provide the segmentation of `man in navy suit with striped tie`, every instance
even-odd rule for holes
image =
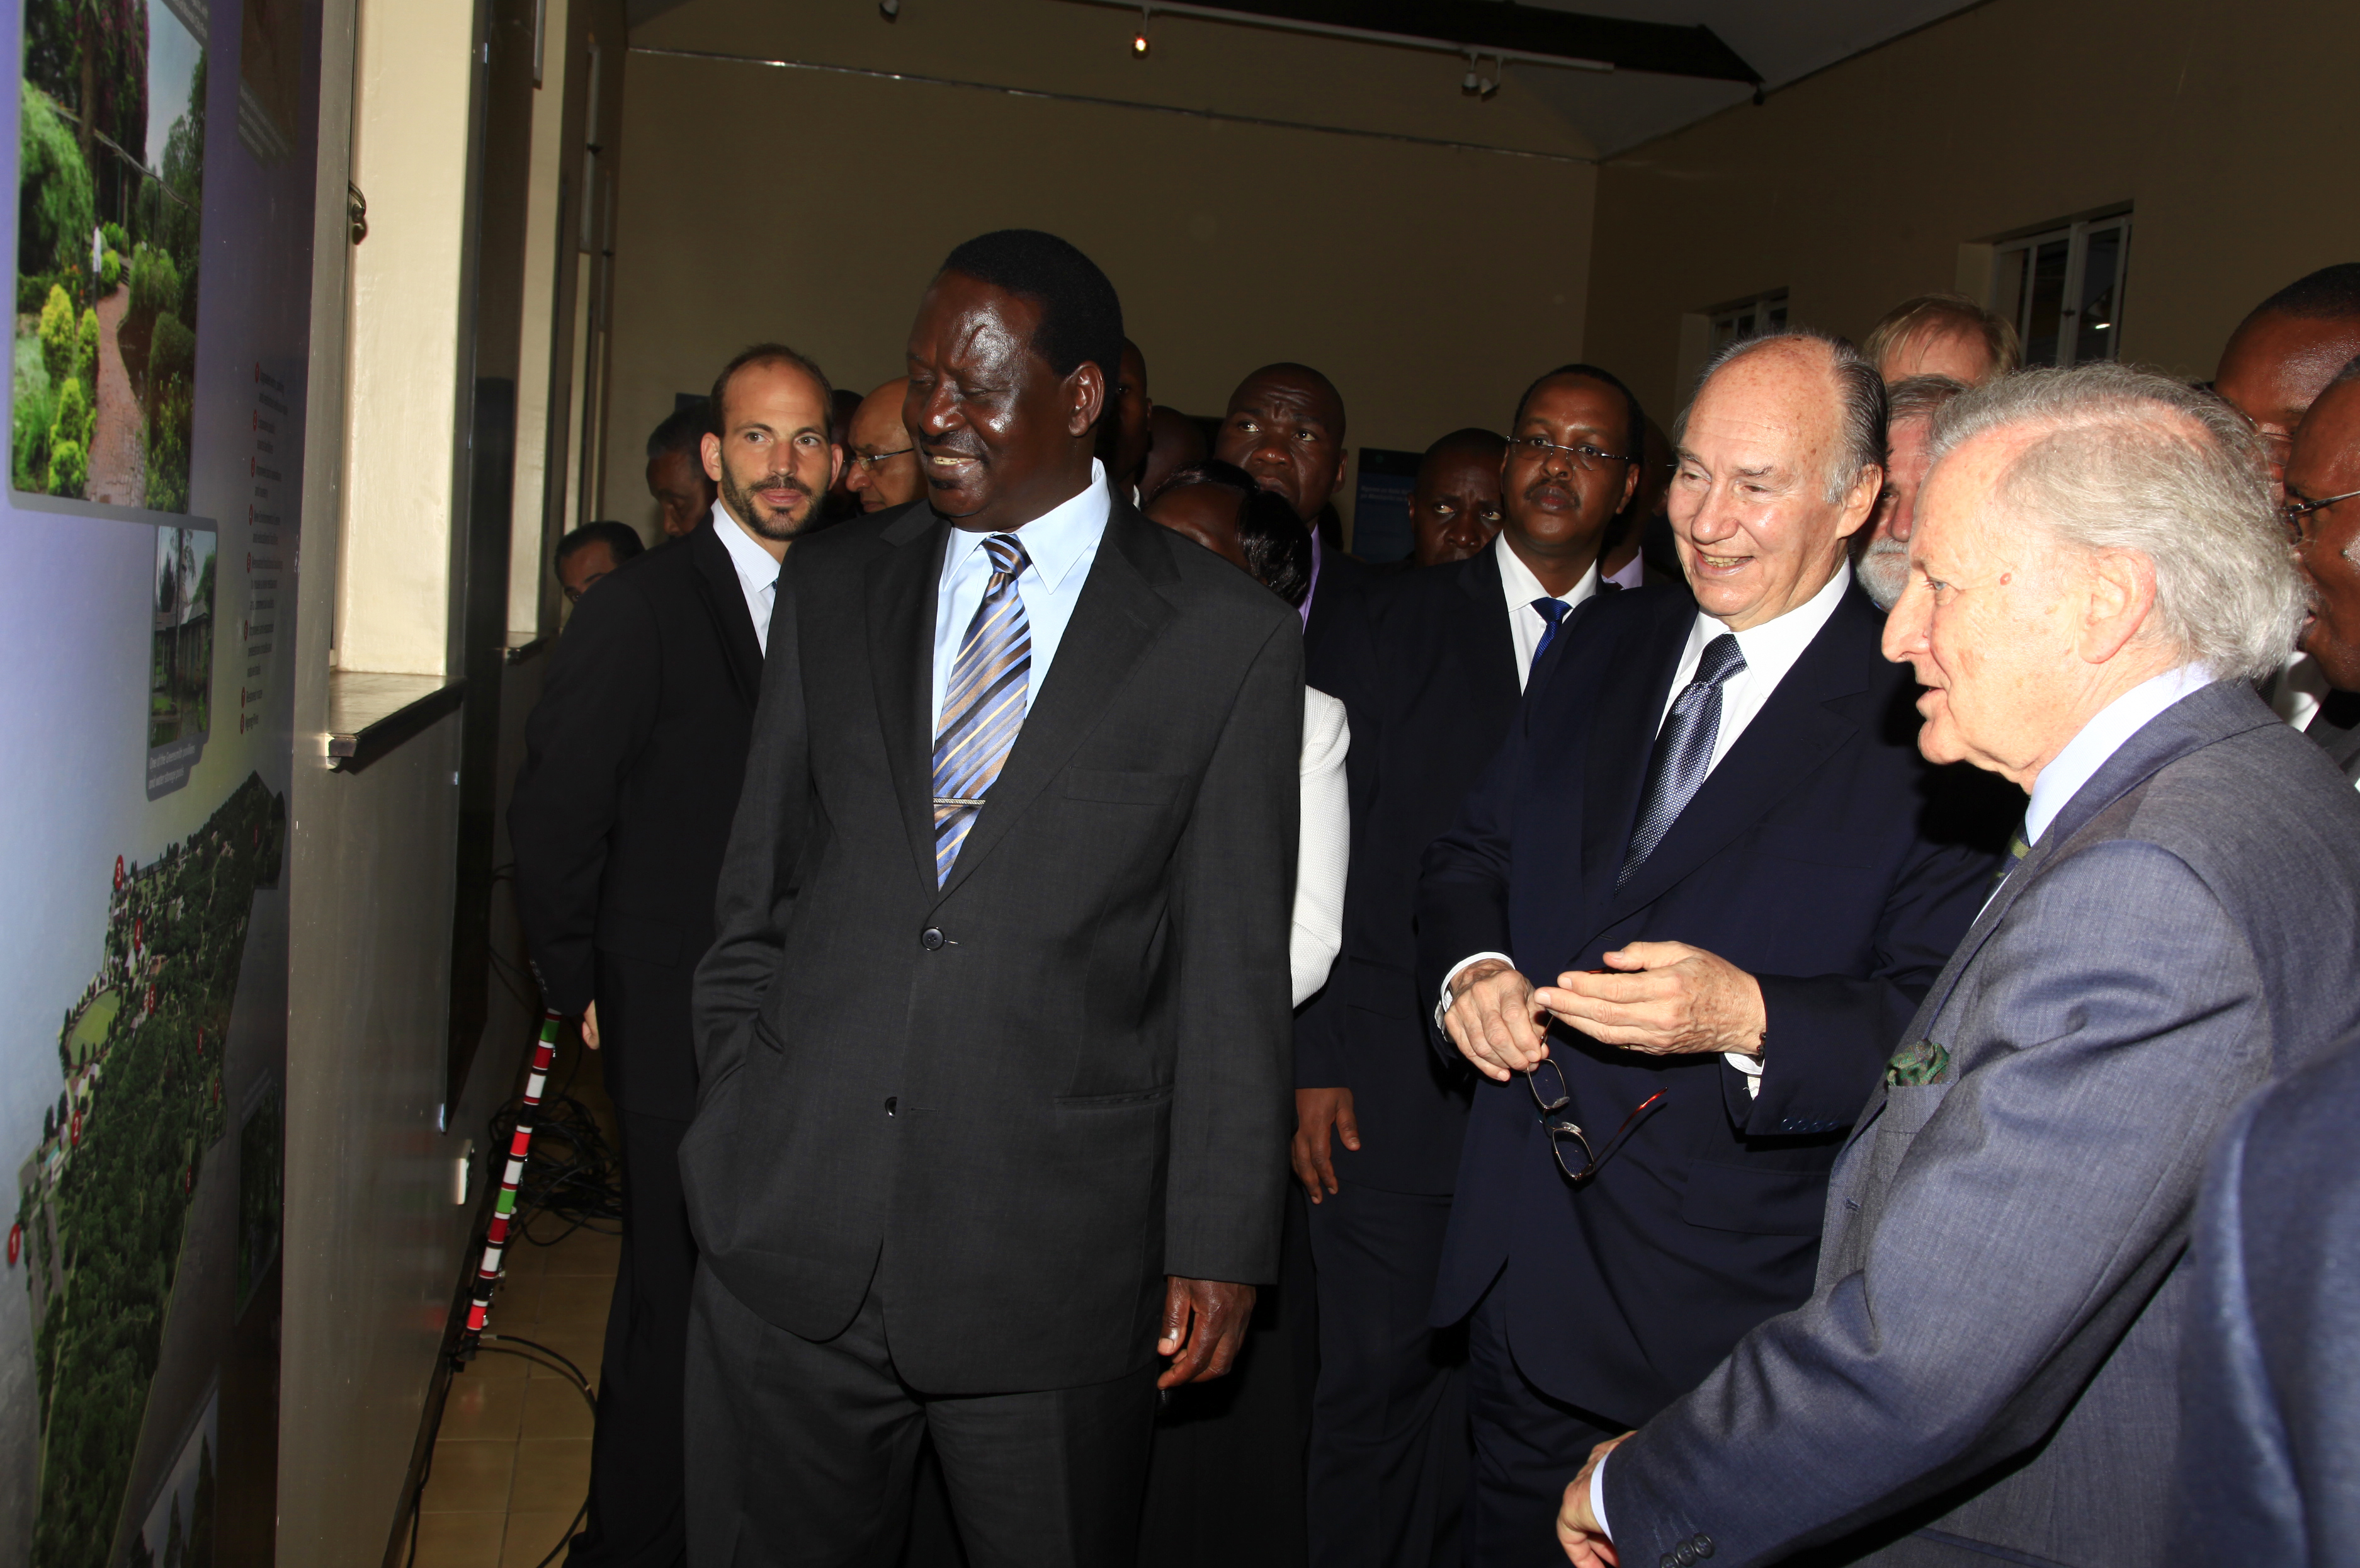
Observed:
[[[1569,621],[1535,676],[1505,749],[1426,862],[1418,894],[1420,980],[1444,1048],[1479,1071],[1433,1311],[1437,1324],[1468,1321],[1475,1464],[1465,1555],[1484,1565],[1562,1563],[1553,1527],[1563,1491],[1596,1443],[1637,1425],[1699,1381],[1748,1329],[1809,1296],[1830,1166],[1917,1006],[1990,888],[1992,857],[1929,838],[1910,674],[1881,657],[1882,614],[1850,576],[1845,541],[1870,517],[1882,486],[1884,397],[1879,378],[1845,343],[1798,332],[1735,344],[1714,362],[1676,432],[1678,461],[1667,508],[1690,588],[1646,588],[1602,598]]]
[[[927,497],[807,540],[781,573],[751,753],[696,1000],[702,1097],[681,1160],[700,1253],[688,1364],[691,1563],[892,1562],[907,1523],[914,1460],[931,1437],[969,1563],[1052,1568],[1131,1562],[1157,1390],[1228,1371],[1262,1283],[1276,1277],[1289,1104],[1289,934],[1303,688],[1300,620],[1251,577],[1114,499],[1091,450],[1123,343],[1120,302],[1104,275],[1071,245],[1036,231],[1000,231],[959,247],[926,291],[910,338],[903,417],[918,445]]]

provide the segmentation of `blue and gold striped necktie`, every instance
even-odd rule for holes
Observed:
[[[1029,620],[1016,581],[1029,561],[1023,547],[1012,534],[991,534],[981,543],[993,568],[984,596],[962,639],[943,704],[944,721],[934,744],[934,813],[938,887],[946,878],[1022,727],[1026,712],[1031,652]]]

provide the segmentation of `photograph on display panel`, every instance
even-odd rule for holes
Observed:
[[[20,191],[11,411],[11,486],[16,492],[172,513],[189,512],[207,93],[205,0],[24,0],[24,49],[20,103]]]

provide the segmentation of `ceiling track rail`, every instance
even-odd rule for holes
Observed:
[[[1131,99],[1084,94],[835,63],[633,44],[628,51],[634,55],[806,71],[921,85],[984,92],[1016,98],[1158,114],[1210,122],[1396,143],[1444,150],[1473,152],[1574,165],[1593,165],[1600,160],[1592,157],[1337,125],[1254,115]]]

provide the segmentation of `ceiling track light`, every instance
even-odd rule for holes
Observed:
[[[1470,65],[1461,82],[1462,93],[1486,101],[1496,93],[1504,73],[1504,57],[1495,57],[1493,66],[1488,74],[1480,69],[1482,56],[1471,50],[1465,55]]]
[[[1131,51],[1134,59],[1142,59],[1148,56],[1153,47],[1149,32],[1149,24],[1152,18],[1151,8],[1142,6],[1140,24],[1131,42]]]
[[[901,0],[879,0],[877,9],[881,18],[889,23],[897,22],[901,5]]]

